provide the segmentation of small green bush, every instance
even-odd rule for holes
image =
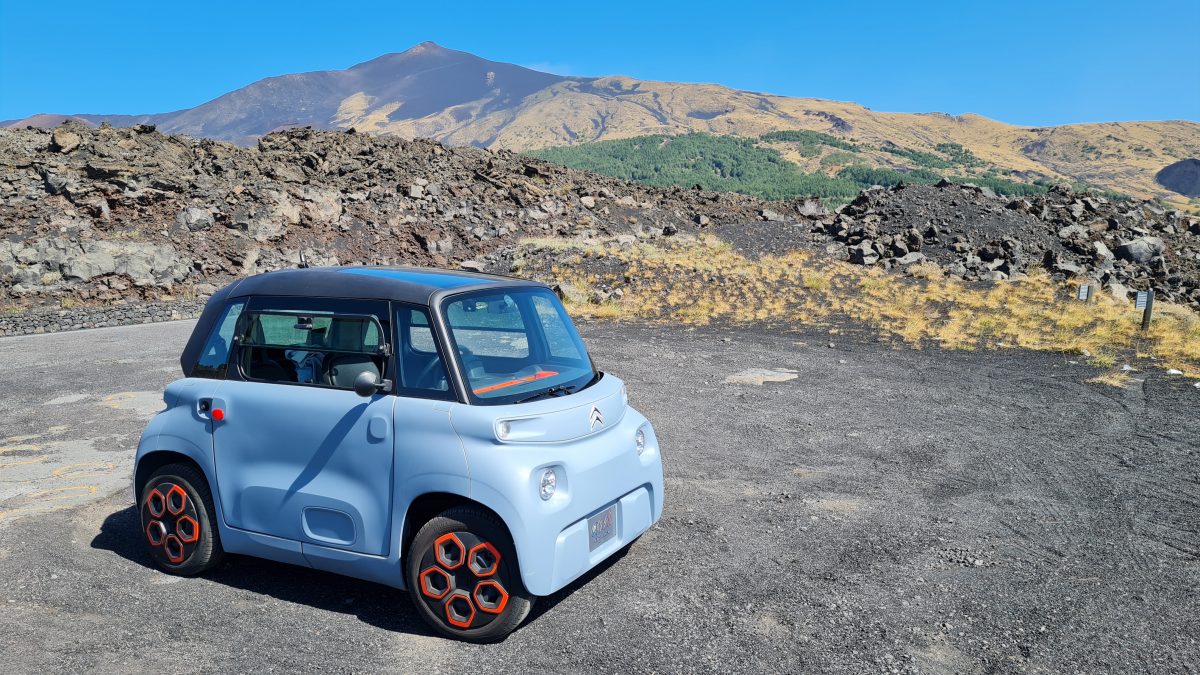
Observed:
[[[839,149],[853,151],[858,148],[853,144],[837,138],[828,134],[813,131],[801,130],[783,131],[770,132],[760,136],[760,140],[772,142],[781,142],[798,143],[811,146],[826,146]]]
[[[820,166],[825,167],[840,165],[848,165],[862,162],[860,158],[856,153],[840,152],[832,152],[825,156],[820,161]]]
[[[591,143],[568,147],[553,147],[527,153],[533,156],[570,167],[658,186],[700,186],[708,190],[744,193],[768,199],[783,199],[802,196],[818,196],[839,204],[852,199],[859,191],[859,184],[820,173],[805,173],[775,150],[754,145],[756,140],[700,133],[677,136],[657,135]]]

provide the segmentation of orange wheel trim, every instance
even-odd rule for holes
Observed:
[[[454,592],[444,603],[446,617],[449,624],[458,628],[469,628],[475,617],[475,608],[470,596],[464,591],[460,589]],[[453,602],[460,599],[463,600],[471,611],[465,620],[456,619],[452,610]]]
[[[178,484],[171,484],[164,495],[160,487],[155,487],[147,494],[145,505],[151,519],[145,530],[146,537],[152,547],[161,547],[162,553],[171,564],[177,565],[183,563],[187,555],[186,544],[194,544],[200,540],[201,533],[198,521],[193,516],[186,514],[190,501],[186,491]],[[175,517],[173,531],[168,533],[168,525],[159,519],[168,514]]]
[[[433,566],[420,573],[419,578],[422,593],[428,597],[435,600],[439,600],[445,597],[451,590],[452,584],[450,576],[439,567]],[[428,583],[428,579],[434,573],[440,574],[445,580],[445,587],[440,594],[436,594],[436,590]]]
[[[153,520],[148,523],[146,530],[146,535],[148,540],[152,546],[159,546],[163,544],[166,536],[166,529],[164,524],[158,520]],[[157,533],[157,540],[154,533]]]
[[[192,516],[184,515],[178,519],[175,530],[178,535],[181,542],[186,543],[194,543],[199,540],[200,532],[198,523]],[[190,523],[191,535],[189,536],[185,534],[184,525],[185,521]]]
[[[501,558],[499,551],[490,542],[484,542],[477,545],[471,549],[468,555],[468,565],[471,571],[478,577],[488,577],[494,574],[498,568],[498,565]],[[492,556],[492,564],[486,568],[480,568],[476,566],[479,551],[485,551]]]
[[[464,563],[466,559],[466,548],[454,533],[448,533],[438,538],[434,544],[436,560],[448,570],[456,569]],[[459,549],[458,562],[453,564],[442,555],[442,544],[450,542]]]
[[[166,496],[166,508],[171,514],[177,516],[181,514],[186,510],[188,499],[186,492],[179,485],[172,485]],[[177,492],[179,496],[179,508],[175,509],[172,505],[172,498]]]
[[[175,534],[168,534],[163,542],[163,550],[169,561],[173,564],[178,564],[184,561],[184,551],[183,544]],[[172,539],[178,548],[177,555],[172,553]]]
[[[166,508],[166,499],[162,493],[155,487],[147,496],[146,505],[151,515],[157,518],[161,517],[164,513]],[[155,508],[155,497],[157,496],[158,509]]]
[[[490,578],[497,573],[502,556],[497,548],[490,542],[480,542],[468,550],[456,533],[451,532],[438,537],[433,544],[434,564],[421,571],[418,576],[419,591],[435,608],[444,612],[447,625],[460,629],[470,629],[479,611],[494,616],[504,613],[510,596],[498,580]],[[466,572],[477,581],[473,590],[466,588],[456,588],[456,576],[447,571],[462,568],[466,562]],[[445,587],[439,590],[433,583],[436,575],[441,576]],[[494,592],[496,599],[486,599],[484,592]]]
[[[502,614],[505,608],[509,597],[509,595],[498,582],[489,579],[480,581],[473,593],[475,603],[481,611],[491,614]],[[481,601],[479,597],[480,589],[486,586],[490,586],[496,589],[500,597],[493,608],[487,607],[487,603]]]

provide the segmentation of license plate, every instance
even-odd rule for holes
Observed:
[[[616,513],[617,505],[613,504],[600,513],[588,518],[589,549],[594,550],[608,541],[615,536]]]

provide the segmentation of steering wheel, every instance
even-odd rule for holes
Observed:
[[[434,388],[432,387],[425,387],[421,385],[425,382],[433,375],[435,368],[441,364],[441,360],[440,356],[436,356],[427,363],[414,380],[411,386],[415,388]],[[438,378],[438,381],[434,383],[435,385],[440,383],[445,380],[445,376]]]
[[[442,359],[435,355],[422,369],[413,382],[413,386],[418,388],[432,376],[436,368],[442,364]],[[465,364],[468,359],[473,360],[477,360],[475,356],[471,350],[464,346],[459,346],[458,349],[460,355],[461,361]],[[439,384],[445,380],[445,376],[439,378],[434,384]],[[446,371],[443,367],[443,373]],[[464,368],[466,371],[470,368]]]

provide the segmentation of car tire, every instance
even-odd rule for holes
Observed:
[[[496,517],[480,508],[471,506],[460,506],[446,510],[423,525],[412,540],[406,564],[406,581],[414,605],[422,618],[441,634],[452,638],[473,642],[492,642],[502,639],[518,627],[530,612],[535,598],[524,588],[514,547],[507,529]]]
[[[170,574],[184,576],[197,575],[218,565],[223,557],[212,495],[206,480],[196,468],[187,464],[177,463],[160,467],[149,478],[143,487],[139,502],[142,536],[150,556],[161,570]]]

